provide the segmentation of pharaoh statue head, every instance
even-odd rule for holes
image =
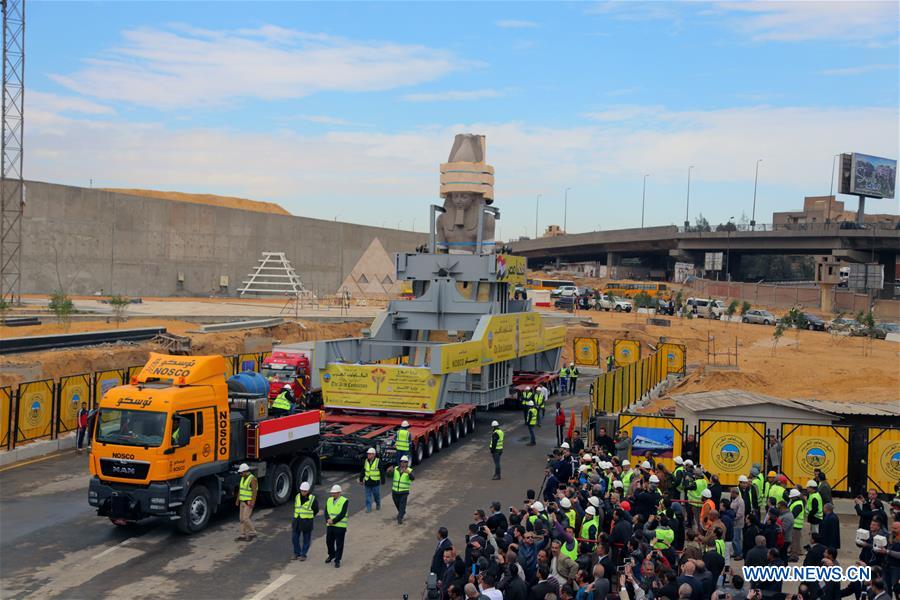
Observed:
[[[437,218],[437,241],[440,248],[451,253],[475,253],[478,236],[479,212],[483,211],[483,206],[493,203],[493,168],[485,162],[486,149],[484,135],[457,134],[447,162],[440,165],[440,194],[444,201],[445,212]],[[483,218],[483,231],[482,240],[488,250],[493,248],[494,228],[494,217],[486,213]]]

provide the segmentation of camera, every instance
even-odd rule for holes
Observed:
[[[426,588],[422,598],[425,600],[440,600],[441,596],[441,592],[438,587],[436,574],[432,572],[428,576],[426,580]]]

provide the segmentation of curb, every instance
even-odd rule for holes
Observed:
[[[73,433],[68,433],[54,440],[44,440],[38,441],[4,452],[0,452],[0,467],[10,466],[16,463],[61,451],[66,450],[74,449],[76,445],[76,435]]]

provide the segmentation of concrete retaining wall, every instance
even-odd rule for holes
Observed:
[[[49,293],[58,288],[57,267],[69,294],[89,294],[101,290],[133,296],[208,295],[219,290],[220,276],[229,276],[228,294],[234,294],[264,251],[285,251],[307,288],[322,294],[335,292],[373,239],[378,238],[388,252],[410,251],[427,240],[426,234],[300,217],[279,215],[127,195],[119,193],[39,182],[28,182],[23,234],[22,293]],[[178,273],[184,273],[184,284],[178,284]]]

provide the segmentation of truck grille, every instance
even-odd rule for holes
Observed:
[[[100,462],[101,473],[105,476],[128,479],[136,479],[141,480],[146,479],[150,466],[150,462],[140,461],[136,461],[102,458]]]

